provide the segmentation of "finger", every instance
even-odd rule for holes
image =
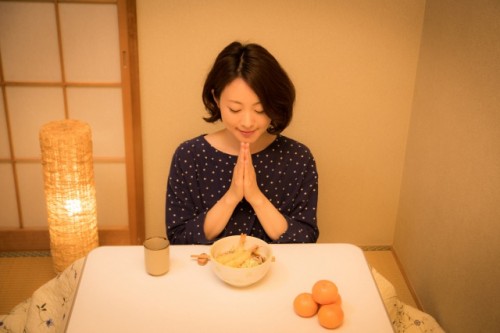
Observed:
[[[249,145],[247,144],[245,148],[246,148],[245,153],[245,159],[244,163],[245,167],[244,171],[245,179],[247,184],[251,184],[254,181],[255,177],[255,172],[254,168],[251,154],[249,149]]]
[[[234,165],[232,180],[230,190],[236,197],[238,201],[243,198],[244,176],[245,169],[244,164],[245,163],[244,158],[244,153],[242,149],[240,149],[235,166]]]
[[[242,157],[240,156],[239,156],[233,170],[233,179],[243,178],[244,166],[244,161]]]
[[[251,158],[250,147],[249,143],[243,143],[243,147],[244,151],[245,160],[251,161]]]
[[[244,145],[240,144],[240,149],[237,156],[237,160],[235,166],[235,171],[236,169],[237,168],[241,168],[244,162],[245,156],[244,158],[244,153],[243,146]]]
[[[246,144],[242,142],[240,144],[239,156],[238,156],[241,161],[244,161],[246,154]]]

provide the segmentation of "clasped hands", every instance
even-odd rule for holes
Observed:
[[[219,200],[208,212],[205,218],[204,231],[207,239],[213,239],[222,232],[233,213],[234,209],[243,198],[252,206],[265,232],[271,239],[276,240],[287,230],[288,226],[286,219],[263,194],[258,186],[256,174],[251,157],[249,143],[241,143],[240,149],[234,170],[230,187],[224,196],[224,200]]]
[[[252,161],[249,144],[241,142],[238,158],[233,173],[231,185],[228,192],[229,192],[232,198],[238,202],[244,198],[252,205],[260,198],[262,197],[262,193],[259,188],[257,182],[255,170]]]

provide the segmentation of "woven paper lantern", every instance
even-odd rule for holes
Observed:
[[[89,251],[98,246],[98,236],[96,210],[96,202],[93,165],[91,131],[88,124],[74,120],[62,120],[48,123],[43,126],[40,132],[40,140],[46,199],[51,252],[55,271],[61,272],[74,261],[87,255]]]

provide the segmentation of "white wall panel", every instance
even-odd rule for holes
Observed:
[[[24,223],[24,227],[42,227],[47,228],[47,217],[45,201],[43,174],[41,163],[18,163],[17,167],[19,190],[21,201],[21,209]]]
[[[16,158],[40,158],[39,131],[42,125],[53,120],[59,120],[64,118],[64,110],[63,93],[62,88],[52,87],[7,87],[7,95],[13,142],[14,154]]]
[[[54,4],[46,3],[2,2],[0,4],[0,46],[2,54],[2,62],[4,73],[4,79],[10,81],[60,81],[61,77]]]
[[[13,176],[12,167],[10,164],[0,164],[0,222],[1,220],[0,227],[7,227],[14,228],[18,227],[19,223],[16,201],[14,180]]]
[[[0,91],[0,158],[10,158],[9,142],[7,130],[6,118],[3,101],[3,94],[1,90]]]
[[[60,4],[63,55],[65,64],[66,80],[72,82],[76,81],[83,82],[93,82],[97,81],[112,82],[117,82],[121,81],[120,70],[120,57],[118,33],[117,10],[115,5],[69,4]]]
[[[68,98],[69,117],[87,122],[91,127],[92,131],[94,156],[115,157],[124,157],[125,152],[124,143],[124,130],[121,89],[119,88],[68,88],[67,92]]]
[[[128,224],[127,195],[125,165],[121,163],[100,163],[94,165],[94,170],[96,186],[97,211],[99,227],[126,227]]]

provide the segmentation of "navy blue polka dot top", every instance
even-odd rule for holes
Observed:
[[[317,224],[318,176],[315,161],[310,151],[305,145],[279,134],[266,149],[251,155],[259,187],[272,204],[281,212],[288,222],[288,230],[274,241],[268,237],[260,223],[251,205],[244,199],[237,205],[224,230],[212,241],[206,240],[203,229],[205,215],[225,193],[229,189],[237,156],[226,154],[210,145],[202,135],[182,143],[176,150],[172,160],[167,186],[166,207],[166,224],[168,238],[172,244],[208,244],[225,236],[245,234],[260,238],[270,243],[315,243],[319,235]]]

